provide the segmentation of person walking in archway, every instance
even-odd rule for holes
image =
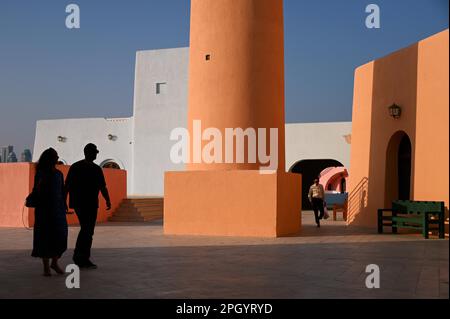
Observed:
[[[314,184],[310,187],[308,195],[309,200],[313,208],[315,216],[315,220],[318,228],[320,228],[320,222],[324,217],[325,213],[324,206],[325,193],[323,185],[320,184],[320,182],[319,178],[314,179]]]

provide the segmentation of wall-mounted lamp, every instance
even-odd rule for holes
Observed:
[[[117,140],[117,136],[110,134],[108,136],[108,140],[112,141],[116,141]]]
[[[351,144],[352,139],[352,135],[350,134],[346,135],[343,136],[343,137],[347,143],[347,144]]]
[[[393,105],[389,107],[389,113],[391,117],[395,119],[399,119],[401,116],[402,115],[402,111],[401,107],[394,103]]]
[[[67,140],[67,138],[62,136],[58,136],[57,138],[58,142],[65,143]]]

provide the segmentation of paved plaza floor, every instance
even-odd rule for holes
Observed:
[[[304,225],[302,236],[276,239],[163,236],[162,221],[143,224],[122,224],[110,223],[99,225],[96,229],[93,251],[93,259],[100,269],[81,271],[81,289],[66,289],[65,276],[42,277],[41,260],[30,257],[33,232],[23,229],[0,229],[0,298],[216,298],[257,299],[304,298],[449,298],[449,240],[423,240],[420,235],[378,235],[374,229],[363,229],[345,226],[343,222],[324,221],[322,229],[315,228],[312,216],[308,211],[303,218]],[[381,272],[381,289],[366,289],[366,267],[369,263],[379,265]],[[69,230],[69,250],[62,259],[61,265],[70,264],[74,245],[79,228],[72,226]]]

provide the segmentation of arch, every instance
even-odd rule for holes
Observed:
[[[117,169],[123,169],[123,165],[122,167],[119,163],[119,161],[112,159],[108,159],[104,161],[100,164],[101,169],[102,168]]]
[[[331,167],[324,170],[320,175],[320,183],[324,186],[325,190],[332,191],[336,191],[342,193],[346,193],[346,180],[349,176],[348,171],[345,167]]]
[[[58,165],[68,165],[66,160],[62,159],[63,158],[59,158],[58,161]]]
[[[311,210],[312,208],[309,202],[308,197],[308,191],[314,180],[316,178],[327,168],[344,167],[342,163],[336,160],[332,159],[307,159],[305,160],[301,160],[295,163],[289,170],[291,173],[302,174],[302,210]]]
[[[386,152],[385,186],[385,206],[389,208],[393,200],[407,200],[411,199],[412,189],[411,190],[412,154],[412,145],[411,140],[407,133],[403,131],[398,131],[390,139]]]

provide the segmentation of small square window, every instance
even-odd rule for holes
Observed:
[[[165,94],[167,91],[167,83],[165,82],[160,82],[162,83],[157,83],[156,86],[156,94]]]
[[[205,58],[207,60],[205,61],[210,61],[211,59],[211,55],[209,54],[207,54]]]

